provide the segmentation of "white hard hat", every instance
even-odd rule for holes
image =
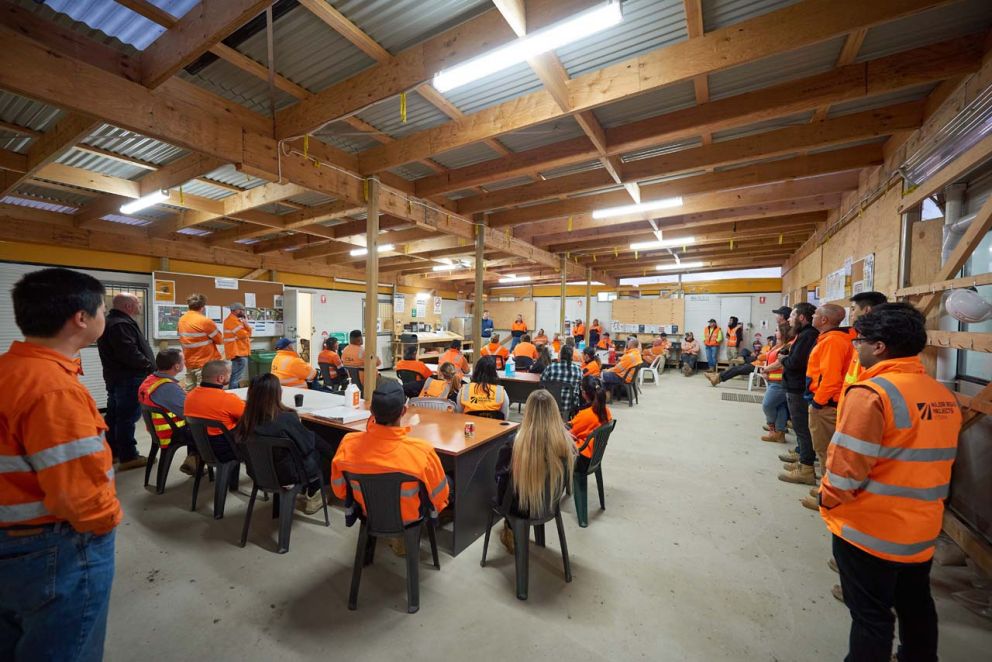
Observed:
[[[950,292],[946,299],[945,304],[946,311],[953,317],[962,322],[970,324],[979,323],[992,318],[992,304],[984,298],[974,289],[955,289]]]

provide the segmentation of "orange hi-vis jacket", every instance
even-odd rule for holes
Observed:
[[[959,407],[953,393],[927,375],[919,357],[884,360],[864,371],[861,381],[849,387],[828,451],[826,471],[820,487],[821,514],[830,532],[876,557],[903,563],[919,563],[932,559],[936,539],[941,529],[944,499],[948,493],[962,419]]]
[[[574,328],[573,332],[573,336],[578,337],[584,337],[585,333],[585,325],[581,323]]]
[[[318,365],[327,364],[329,373],[332,379],[338,377],[338,371],[343,365],[342,360],[336,351],[323,349],[318,356]]]
[[[294,351],[290,349],[278,350],[271,364],[271,372],[279,379],[281,384],[286,387],[306,387],[307,383],[316,377],[317,370],[305,361]]]
[[[178,381],[172,378],[158,376],[153,374],[146,377],[138,389],[138,400],[141,405],[155,408],[150,413],[151,420],[161,447],[166,448],[171,444],[173,430],[167,419],[171,419],[176,428],[181,429],[185,427],[186,423],[182,417],[172,412],[167,412],[167,417],[155,410],[163,409],[155,404],[151,397],[154,392],[161,386],[170,382],[178,385]]]
[[[602,366],[598,359],[593,359],[583,364],[583,376],[587,376],[600,377]]]
[[[187,394],[183,411],[186,417],[202,418],[216,421],[222,424],[228,430],[233,429],[242,416],[245,409],[245,402],[235,394],[225,390],[220,385],[202,383]],[[207,427],[207,433],[213,435],[223,434],[220,429],[213,427]]]
[[[709,346],[719,346],[723,339],[723,334],[720,327],[707,327],[704,332],[704,345]]]
[[[575,441],[577,448],[583,446],[593,431],[612,420],[612,415],[608,406],[606,409],[606,420],[601,422],[590,405],[579,410],[570,422],[571,429],[571,433]],[[592,458],[594,451],[594,441],[590,441],[590,443],[581,451],[581,455],[588,458]]]
[[[618,363],[608,371],[618,374],[621,378],[626,374],[625,382],[629,383],[633,380],[634,372],[631,368],[640,365],[643,361],[639,349],[635,348],[625,351]]]
[[[500,385],[490,386],[488,395],[482,385],[475,383],[470,383],[459,390],[459,400],[465,413],[479,411],[500,411],[506,396],[504,387]]]
[[[341,353],[342,364],[346,367],[359,368],[359,379],[364,381],[364,372],[365,358],[364,345],[348,344]],[[377,357],[377,367],[381,367],[382,363]]]
[[[743,342],[743,328],[741,324],[735,327],[727,326],[727,347],[739,347]],[[740,335],[738,338],[737,331],[740,330]]]
[[[463,373],[468,373],[470,369],[469,363],[461,351],[450,348],[441,354],[438,360],[438,367],[449,361],[459,370]]]
[[[443,398],[447,398],[450,392],[450,385],[447,381],[433,377],[429,377],[425,382],[419,397]]]
[[[331,486],[335,495],[342,500],[347,497],[347,485],[344,473],[363,474],[404,473],[415,477],[425,485],[433,510],[430,514],[434,516],[448,505],[449,493],[448,482],[440,461],[432,445],[423,440],[407,436],[411,428],[383,426],[370,419],[366,431],[350,433],[344,436],[333,459],[331,467]],[[411,523],[421,518],[418,483],[411,482],[401,485],[401,513],[404,523]],[[353,481],[351,485],[353,497],[363,513],[365,509],[364,499],[357,481]],[[354,504],[346,504],[349,516],[354,513]]]
[[[844,388],[842,388],[838,403],[838,413],[843,403],[845,394],[847,390],[846,387],[859,381],[862,370],[859,356],[857,351],[852,351],[850,360],[844,378]]]
[[[513,349],[513,357],[525,357],[537,360],[539,355],[536,346],[529,342],[521,342]]]
[[[526,333],[528,329],[526,323],[522,321],[518,322],[514,321],[511,327],[511,335],[514,337],[519,337]]]
[[[598,342],[596,346],[599,349],[607,350],[614,345],[611,339],[607,337],[602,337]]]
[[[222,359],[221,355],[218,349],[223,343],[223,336],[222,332],[213,321],[198,311],[189,310],[181,316],[177,324],[177,331],[183,351],[186,369],[193,370],[202,368],[207,362]]]
[[[480,354],[483,356],[495,356],[497,368],[502,368],[506,360],[509,356],[509,350],[504,346],[498,343],[490,342],[482,347]]]
[[[552,341],[552,347],[555,353],[556,354],[560,353],[562,343],[560,340],[556,339]]]
[[[766,379],[770,382],[782,382],[782,377],[783,369],[781,368],[770,371],[766,374]],[[788,345],[783,345],[782,347],[774,348],[769,351],[766,360],[766,365],[770,365],[776,362],[781,349]]]
[[[225,352],[225,358],[229,360],[240,357],[248,357],[250,354],[250,343],[252,335],[252,330],[245,319],[244,320],[230,313],[224,321],[223,328],[223,340]]]
[[[532,342],[536,345],[544,345],[548,344],[549,340],[546,335],[537,335],[532,338]]]
[[[395,371],[407,370],[418,374],[418,381],[423,381],[432,377],[434,373],[428,365],[419,360],[408,360],[404,359],[397,362],[394,366]]]
[[[837,406],[844,383],[844,376],[854,350],[851,340],[855,331],[846,327],[839,327],[818,335],[816,344],[810,354],[807,366],[808,389],[813,395],[813,401],[822,406],[832,405]]]
[[[29,342],[13,342],[8,352],[0,356],[0,463],[0,527],[35,525],[66,521],[78,532],[102,535],[109,532],[121,521],[122,513],[116,494],[111,452],[105,440],[106,425],[86,387],[78,379],[79,367],[72,359],[46,347]]]

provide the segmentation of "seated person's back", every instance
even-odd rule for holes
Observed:
[[[509,411],[509,401],[504,388],[499,384],[494,357],[482,357],[476,363],[472,376],[472,382],[461,387],[456,407],[457,411],[471,414],[483,412],[498,413],[503,420],[507,418]]]
[[[537,360],[538,356],[538,352],[536,346],[532,343],[529,335],[525,334],[517,345],[513,351],[513,355],[516,359],[518,357],[529,358],[532,360]]]
[[[185,403],[185,417],[201,418],[216,421],[229,431],[234,428],[244,412],[245,404],[241,398],[225,389],[230,380],[231,372],[229,364],[224,361],[211,361],[204,365],[200,385],[188,393]],[[224,462],[237,459],[233,449],[226,442],[220,429],[208,425],[207,430],[213,451],[219,461]]]
[[[403,359],[397,362],[394,367],[397,374],[401,371],[409,371],[415,373],[417,381],[424,381],[431,378],[434,374],[431,368],[417,358],[418,349],[418,345],[408,345],[404,350],[404,354]]]
[[[178,382],[177,375],[185,368],[181,349],[169,349],[158,353],[156,357],[156,371],[144,379],[138,390],[139,404],[164,410],[173,424],[183,435],[187,434],[186,425],[184,418],[186,391]],[[167,448],[172,442],[173,428],[161,413],[152,410],[151,419],[161,448]]]
[[[281,337],[276,344],[276,353],[271,365],[271,373],[275,375],[283,386],[291,387],[304,388],[317,377],[317,370],[299,356],[296,352],[290,339]]]

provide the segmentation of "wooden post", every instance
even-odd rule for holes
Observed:
[[[379,181],[375,177],[367,179],[368,203],[368,211],[366,235],[366,298],[364,328],[365,356],[365,365],[363,382],[365,402],[370,404],[376,384],[377,372],[377,331],[376,327],[378,316],[378,247],[379,221]]]
[[[586,305],[586,316],[584,341],[586,346],[589,347],[590,337],[590,329],[592,321],[591,310],[591,291],[592,269],[590,266],[587,270]]]
[[[473,364],[481,357],[482,343],[482,316],[484,309],[483,297],[484,269],[485,229],[482,217],[477,214],[475,230],[475,266],[474,299],[472,331],[472,348]]]
[[[561,280],[560,303],[560,323],[559,332],[561,335],[562,344],[564,345],[565,333],[566,304],[567,280],[566,258],[563,254],[561,257]]]

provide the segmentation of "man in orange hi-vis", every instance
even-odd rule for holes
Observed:
[[[927,374],[918,355],[927,345],[924,315],[907,303],[880,304],[853,323],[858,336],[853,340],[863,371],[858,382],[846,386],[844,401],[829,449],[826,470],[819,492],[820,513],[833,537],[833,553],[840,576],[843,598],[852,615],[848,660],[890,660],[896,619],[900,621],[898,660],[937,660],[937,616],[930,589],[930,569],[948,492],[962,418],[955,396]]]
[[[248,322],[244,307],[241,303],[235,302],[229,306],[230,312],[223,324],[223,341],[226,359],[231,363],[232,373],[229,388],[240,388],[241,379],[247,367],[251,349],[252,328]]]
[[[214,321],[205,316],[203,312],[206,305],[206,296],[195,292],[187,298],[188,311],[181,316],[177,324],[177,330],[184,357],[184,362],[186,367],[185,386],[187,391],[192,390],[200,383],[202,367],[208,362],[222,359],[219,349],[223,344],[223,334]]]
[[[115,529],[123,517],[115,488],[111,451],[104,437],[107,428],[90,393],[78,378],[81,369],[72,357],[98,340],[105,327],[104,286],[90,275],[56,267],[26,274],[14,287],[12,293],[15,320],[26,340],[12,343],[0,362],[0,507],[0,660],[102,660],[114,563]]]

